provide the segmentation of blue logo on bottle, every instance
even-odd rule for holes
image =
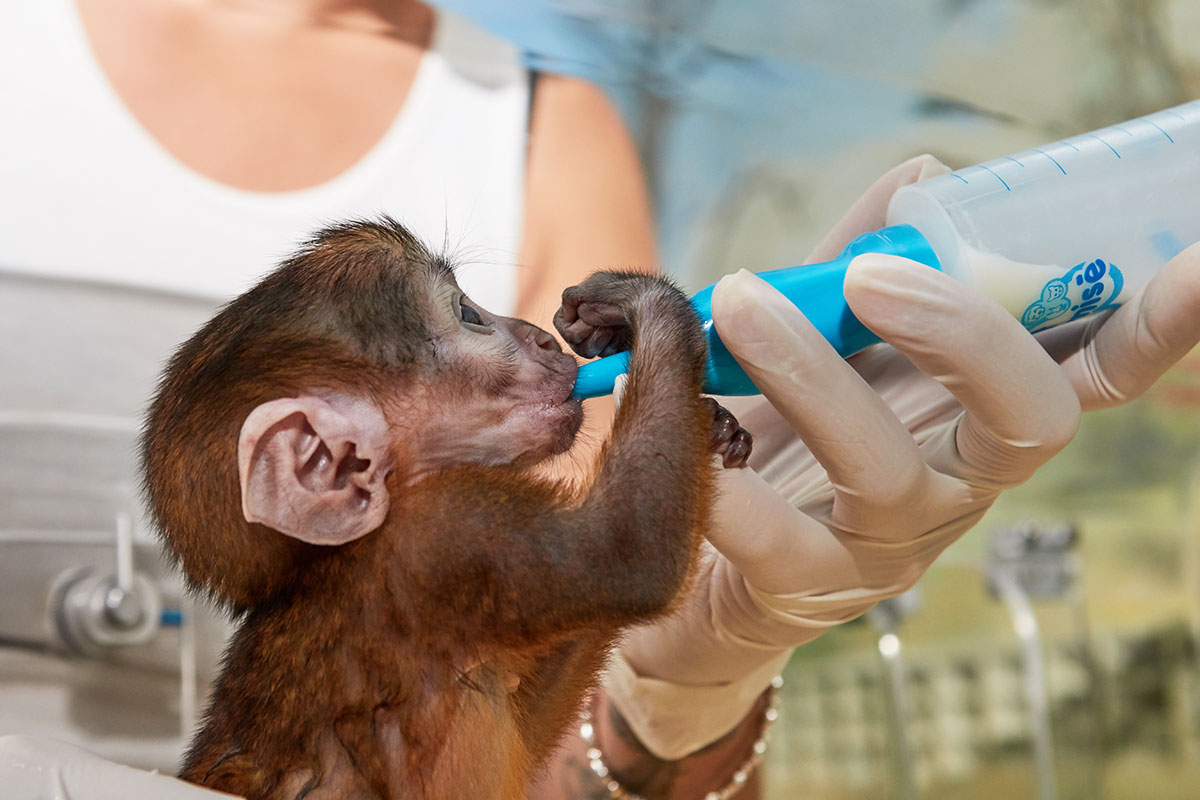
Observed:
[[[1043,286],[1040,299],[1028,306],[1022,315],[1021,322],[1029,331],[1036,331],[1086,316],[1117,305],[1116,300],[1125,285],[1123,275],[1117,267],[1101,260],[1079,263],[1060,278],[1051,280]]]

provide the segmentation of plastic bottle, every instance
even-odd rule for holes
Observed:
[[[856,238],[834,261],[759,273],[797,305],[841,355],[848,356],[879,340],[850,313],[842,294],[842,279],[852,257],[871,251],[909,257],[975,286],[1001,304],[1032,332],[1105,310],[1127,301],[1162,265],[1200,237],[1200,100],[1181,106],[913,184],[898,191],[889,205],[886,228]],[[722,344],[711,321],[711,285],[691,299],[705,326],[710,349],[705,392],[721,395],[755,394],[758,390]],[[575,395],[589,398],[611,392],[616,377],[627,369],[627,352],[581,365]]]

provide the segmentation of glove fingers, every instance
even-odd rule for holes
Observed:
[[[713,546],[743,574],[751,585],[770,593],[790,593],[800,586],[819,592],[824,587],[850,585],[857,576],[857,566],[851,552],[841,545],[826,520],[819,520],[796,509],[751,469],[722,470],[717,473],[718,490],[708,537]]]
[[[1006,310],[972,289],[928,267],[894,256],[869,255],[856,258],[847,272],[844,290],[851,308],[862,322],[908,357],[917,368],[946,387],[967,411],[960,419],[953,439],[934,437],[944,447],[926,446],[921,449],[932,468],[982,486],[1005,486],[1021,482],[1072,438],[1078,424],[1079,403],[1074,390],[1057,364]]]
[[[877,525],[879,515],[892,514],[897,504],[921,495],[931,474],[923,460],[912,437],[885,403],[833,349],[793,304],[755,275],[744,271],[721,280],[713,294],[714,322],[726,346],[824,468],[835,491],[834,519],[848,528],[869,530]]]
[[[911,588],[934,558],[977,521],[994,500],[995,492],[973,490],[959,481],[936,474],[924,496],[895,501],[883,514],[877,515],[867,530],[853,531],[831,519],[834,502],[831,491],[823,503],[811,498],[802,512],[793,507],[753,470],[724,470],[718,473],[717,496],[708,537],[712,545],[735,567],[757,594],[775,598],[777,608],[788,606],[802,617],[801,606],[820,617],[824,603],[859,608],[853,617],[873,603]],[[742,619],[736,626],[745,631],[757,623]],[[778,643],[797,644],[784,636]],[[858,587],[847,595],[847,587]]]
[[[961,408],[954,396],[941,384],[919,371],[904,355],[890,345],[873,346],[847,360],[863,378],[884,400],[919,443],[927,430],[959,415]]]
[[[1185,355],[1200,339],[1200,243],[1196,243],[1174,258],[1128,303],[1114,311],[1110,316],[1093,318],[1080,328],[1057,336],[1051,330],[1046,344],[1050,352],[1067,350],[1069,354],[1060,353],[1063,370],[1074,387],[1084,409],[1105,408],[1126,402],[1142,394],[1167,368]]]

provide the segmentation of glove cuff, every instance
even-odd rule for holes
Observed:
[[[759,696],[779,673],[792,653],[788,648],[737,680],[719,684],[691,686],[639,675],[617,650],[612,654],[604,680],[604,688],[609,700],[624,718],[643,746],[655,756],[664,760],[678,760],[712,743],[730,731],[743,719]]]

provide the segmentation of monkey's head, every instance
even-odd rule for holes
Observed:
[[[346,543],[376,530],[387,516],[393,495],[437,470],[467,464],[530,464],[568,449],[583,418],[580,403],[571,397],[577,365],[549,333],[522,321],[494,315],[463,295],[446,260],[432,254],[402,226],[387,218],[377,223],[355,222],[326,229],[248,292],[231,302],[178,350],[165,371],[147,416],[141,444],[144,489],[157,527],[193,583],[237,611],[253,607],[286,585],[298,566],[319,548]]]

